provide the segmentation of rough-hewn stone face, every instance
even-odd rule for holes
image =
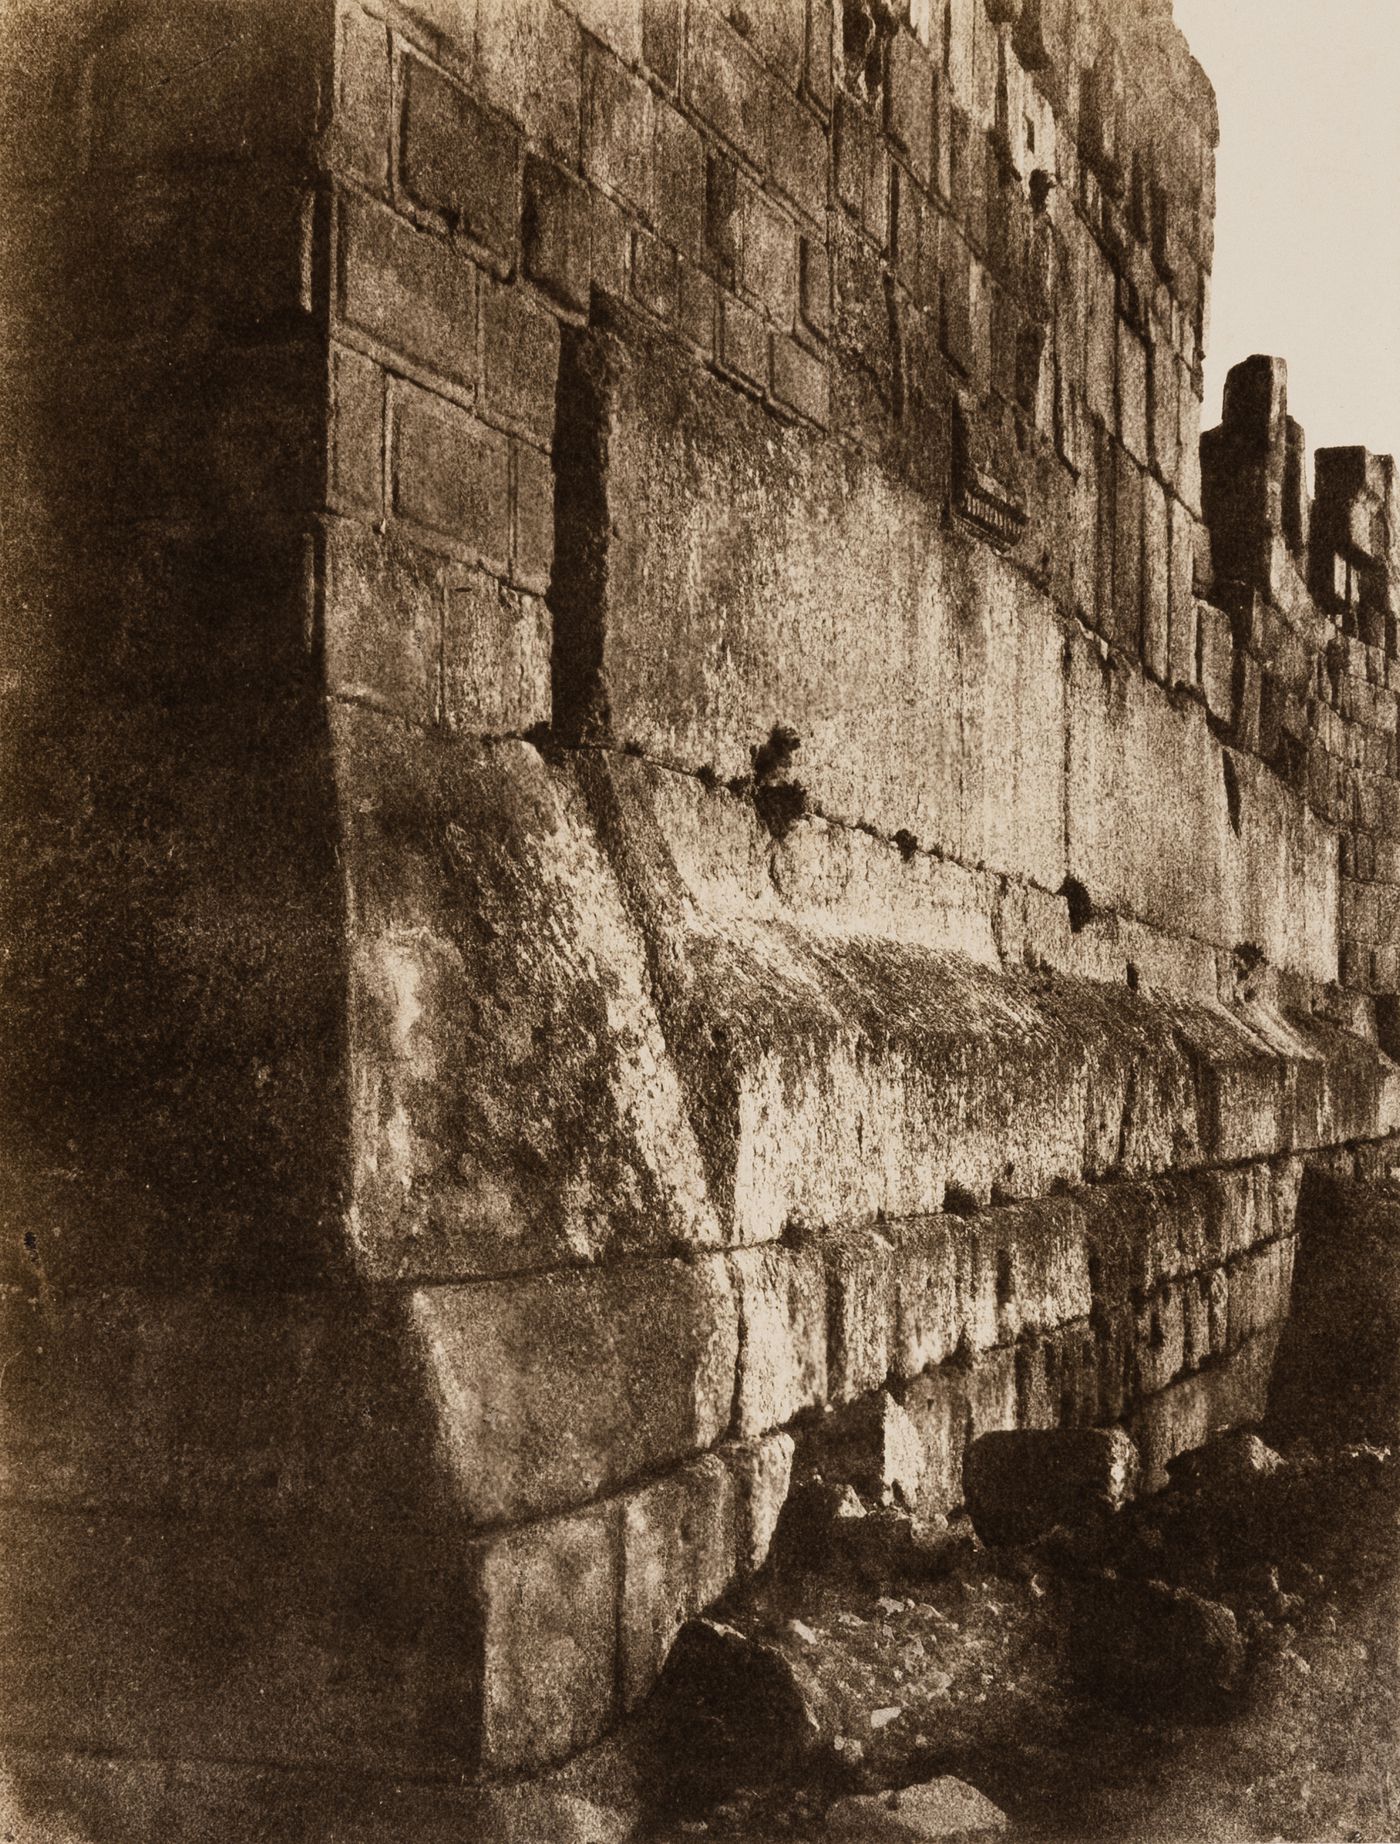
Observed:
[[[510,1521],[592,1499],[606,1488],[709,1448],[727,1432],[732,1411],[739,1338],[735,1293],[722,1258],[695,1265],[677,1260],[633,1263],[610,1272],[573,1269],[529,1279],[421,1289],[412,1304],[438,1397],[448,1463],[464,1517],[479,1524]],[[760,1426],[769,1427],[790,1417],[772,1414]]]
[[[971,1444],[964,1458],[963,1485],[969,1512],[979,1536],[989,1545],[1029,1542],[1059,1524],[1074,1524],[1098,1513],[1118,1511],[1137,1489],[1140,1461],[1132,1442],[1121,1429],[990,1430]]]
[[[647,1695],[679,1625],[767,1556],[793,1472],[822,1450],[929,1511],[959,1502],[966,1442],[993,1430],[1129,1428],[1151,1487],[1178,1451],[1259,1410],[1289,1299],[1304,1161],[1386,1167],[1399,1112],[1400,918],[1396,469],[1386,456],[1324,450],[1314,504],[1280,361],[1254,357],[1232,374],[1221,429],[1198,441],[1216,134],[1210,88],[1157,5],[956,6],[847,22],[824,0],[731,12],[615,0],[406,0],[406,4],[22,5],[5,24],[7,499],[4,705],[7,790],[7,1384],[20,1408],[0,1469],[17,1514],[12,1697],[69,1765],[16,1767],[22,1785],[112,1828],[101,1752],[160,1768],[125,1785],[157,1836],[233,1835],[246,1805],[317,1803],[296,1774],[383,1775],[383,1832],[460,1824],[460,1775],[513,1776],[570,1753]]]

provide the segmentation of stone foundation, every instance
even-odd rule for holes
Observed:
[[[1260,1412],[1290,1295],[1297,1199],[1308,1161],[1374,1174],[1395,1160],[1399,831],[1394,466],[1356,450],[1321,456],[1312,506],[1280,362],[1252,358],[1232,375],[1222,427],[1198,443],[1216,133],[1211,89],[1157,1],[863,6],[313,0],[121,5],[15,6],[6,24],[7,139],[20,175],[5,226],[14,521],[5,539],[6,1085],[6,1737],[17,1814],[90,1837],[445,1837],[486,1809],[469,1783],[528,1776],[591,1743],[647,1697],[680,1622],[764,1562],[793,1475],[899,1405],[922,1509],[958,1503],[966,1441],[991,1428],[1125,1425],[1156,1482],[1174,1454]]]

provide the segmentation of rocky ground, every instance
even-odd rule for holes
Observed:
[[[1132,1497],[1134,1456],[1120,1432],[983,1437],[963,1470],[968,1510],[927,1522],[810,1474],[788,1500],[768,1568],[679,1634],[659,1691],[629,1731],[568,1770],[557,1789],[576,1804],[556,1844],[681,1844],[681,1840],[965,1840],[1197,1840],[1400,1840],[1400,1184],[1319,1186],[1265,1427],[1225,1434],[1172,1462],[1167,1490]]]
[[[954,1776],[996,1803],[1006,1839],[1379,1840],[1399,1838],[1397,1608],[1400,1591],[1400,1456],[1370,1444],[1270,1448],[1256,1437],[1234,1435],[1177,1462],[1170,1490],[1030,1544],[985,1546],[965,1519],[923,1526],[898,1511],[860,1506],[849,1491],[810,1486],[793,1504],[776,1564],[679,1640],[664,1695],[615,1756],[583,1766],[574,1790],[605,1805],[633,1786],[625,1833],[669,1844],[691,1839],[966,1838],[993,1834],[949,1827],[944,1809],[924,1827],[867,1796]]]

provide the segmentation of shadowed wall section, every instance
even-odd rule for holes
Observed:
[[[82,2],[7,17],[6,140],[25,177],[6,212],[6,369],[15,418],[5,555],[6,957],[6,1734],[15,1809],[87,1838],[450,1835],[473,1818],[474,1783],[535,1773],[593,1740],[647,1695],[681,1620],[764,1560],[796,1459],[819,1419],[892,1391],[921,1436],[925,1509],[957,1503],[967,1439],[996,1426],[1124,1423],[1156,1478],[1174,1453],[1261,1409],[1291,1288],[1296,1203],[1308,1159],[1372,1173],[1394,1156],[1397,799],[1394,467],[1356,450],[1319,455],[1315,505],[1279,362],[1253,358],[1233,373],[1221,429],[1198,441],[1211,243],[1214,99],[1163,4],[1041,0],[866,6],[328,0],[176,8]]]

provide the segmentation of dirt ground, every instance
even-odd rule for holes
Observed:
[[[1012,1840],[1388,1840],[1400,1837],[1397,1656],[1400,1602],[1400,1458],[1377,1446],[1291,1447],[1273,1472],[1272,1451],[1237,1442],[1221,1451],[1212,1475],[1186,1479],[1089,1530],[1056,1533],[1027,1548],[986,1549],[963,1523],[932,1536],[924,1579],[917,1565],[895,1582],[851,1566],[774,1568],[716,1613],[793,1665],[820,1729],[790,1759],[783,1736],[746,1716],[737,1735],[686,1704],[647,1741],[651,1837],[672,1844],[695,1838],[820,1839],[835,1798],[955,1774],[983,1791],[1009,1815]]]

